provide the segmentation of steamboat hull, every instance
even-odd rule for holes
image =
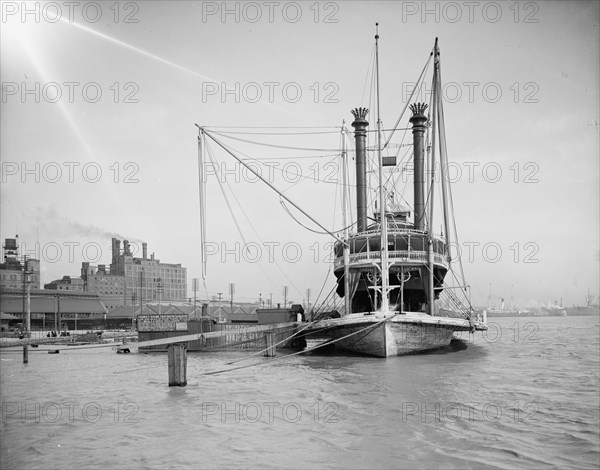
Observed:
[[[442,317],[434,317],[418,315],[397,315],[387,319],[378,318],[374,315],[365,315],[354,318],[346,318],[324,320],[315,325],[315,331],[318,327],[319,333],[315,333],[322,338],[326,337],[334,342],[336,348],[344,350],[377,357],[390,357],[423,352],[443,347],[449,345],[455,331],[472,331],[473,327],[468,320]],[[482,324],[475,324],[475,329],[486,329]],[[307,335],[310,339],[310,329]]]

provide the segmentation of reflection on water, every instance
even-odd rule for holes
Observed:
[[[599,464],[599,323],[597,317],[490,318],[490,330],[485,336],[479,333],[472,342],[466,334],[443,350],[417,355],[383,359],[335,353],[301,355],[277,360],[256,356],[247,362],[261,365],[214,375],[202,374],[228,367],[224,364],[246,357],[244,352],[191,353],[188,357],[188,387],[167,387],[167,360],[165,354],[140,354],[118,355],[109,349],[61,351],[58,355],[30,352],[30,364],[22,365],[20,352],[1,351],[2,444],[1,468],[222,468],[237,467],[260,468],[302,467],[337,468],[597,468]]]

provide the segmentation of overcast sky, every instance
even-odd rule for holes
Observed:
[[[271,159],[271,181],[330,230],[342,227],[337,151],[342,120],[350,128],[352,107],[372,106],[368,86],[376,21],[380,23],[381,112],[384,128],[392,128],[406,101],[408,88],[422,70],[437,35],[441,48],[449,158],[453,163],[453,196],[464,268],[475,305],[510,300],[522,308],[562,300],[564,305],[582,304],[588,289],[597,297],[599,281],[599,2],[518,2],[151,2],[113,3],[28,2],[3,2],[1,48],[2,109],[1,118],[1,238],[18,236],[31,256],[39,239],[43,282],[79,273],[81,261],[110,264],[110,237],[146,242],[160,260],[187,266],[189,292],[192,278],[201,276],[196,122],[202,126],[289,126],[308,134],[281,136],[235,134],[239,138],[315,150],[253,146],[241,141],[218,138],[254,159]],[[217,163],[230,171],[222,179],[238,223],[239,235],[215,175],[207,175],[207,238],[212,252],[207,263],[206,290],[209,295],[228,292],[228,283],[235,284],[237,300],[282,299],[284,285],[289,286],[288,299],[301,303],[310,287],[312,302],[326,282],[325,293],[334,285],[328,255],[332,238],[305,230],[288,214],[276,195],[211,143]],[[289,210],[300,223],[321,231],[288,205]],[[243,251],[244,243],[252,244],[253,253]]]

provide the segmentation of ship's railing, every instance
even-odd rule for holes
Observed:
[[[336,295],[317,307],[313,310],[312,315],[311,321],[320,318],[323,314],[331,312],[335,310],[341,315],[345,315],[345,303],[344,299],[339,297]]]
[[[390,227],[388,230],[388,235],[400,235],[404,234],[411,235],[420,235],[424,236],[428,234],[428,232],[420,230],[412,229],[398,228],[394,228]],[[381,229],[372,229],[374,230],[369,230],[358,233],[351,235],[351,238],[358,237],[365,235],[381,235]],[[436,238],[440,238],[438,235]]]
[[[427,231],[412,229],[404,228],[400,228],[388,227],[388,236],[392,235],[393,236],[407,235],[410,236],[420,236],[425,237],[429,235]],[[350,239],[360,238],[366,236],[370,238],[372,235],[380,236],[382,232],[378,229],[372,229],[374,230],[369,230],[358,233],[354,233],[350,235]],[[433,238],[440,241],[445,242],[445,237],[440,234],[433,234]]]
[[[404,250],[388,251],[388,261],[399,261],[409,263],[415,263],[419,264],[428,262],[428,252],[426,251]],[[381,260],[381,251],[370,251],[368,252],[350,254],[349,257],[350,265],[366,261]],[[443,255],[437,253],[433,253],[433,259],[434,263],[447,267],[447,263]],[[336,269],[344,265],[344,256],[335,258],[334,263],[334,268]]]
[[[444,289],[440,294],[438,299],[435,300],[436,310],[441,316],[445,316],[461,318],[469,318],[471,314],[471,309],[461,301],[453,291],[452,289]]]

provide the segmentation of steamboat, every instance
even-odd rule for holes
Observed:
[[[376,100],[377,104],[376,154],[379,177],[378,195],[372,217],[367,212],[367,162],[368,108],[352,109],[355,146],[356,184],[356,232],[346,231],[344,239],[334,245],[334,263],[338,295],[344,298],[343,314],[324,315],[306,329],[307,339],[321,338],[325,344],[334,343],[336,348],[379,357],[387,357],[427,351],[449,345],[455,333],[487,330],[485,319],[475,312],[467,297],[468,287],[462,278],[457,286],[446,282],[453,269],[450,251],[452,230],[451,195],[448,178],[444,173],[448,166],[442,97],[440,55],[437,38],[431,56],[434,62],[431,104],[417,103],[410,104],[413,154],[413,213],[395,199],[396,189],[391,183],[397,164],[395,157],[384,156],[383,152],[390,140],[383,144],[379,103],[379,68],[378,33],[375,37]],[[434,234],[434,195],[437,179],[441,188],[444,234]]]

